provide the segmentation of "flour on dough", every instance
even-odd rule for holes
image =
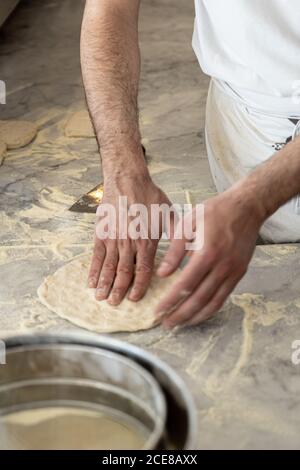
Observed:
[[[37,126],[34,123],[26,121],[20,121],[10,120],[8,121],[0,121],[0,140],[4,142],[8,149],[16,149],[28,145],[36,137],[38,130]]]
[[[140,302],[133,302],[126,299],[117,307],[109,305],[106,301],[96,301],[95,296],[95,290],[87,287],[87,281],[91,255],[84,255],[76,258],[68,264],[57,270],[55,274],[46,278],[38,290],[38,295],[42,303],[61,317],[80,327],[100,333],[125,332],[130,332],[149,329],[157,325],[158,321],[154,314],[155,309],[161,299],[179,277],[180,271],[176,272],[168,278],[161,279],[154,275],[146,295]]]
[[[0,140],[0,166],[2,165],[6,152],[7,147],[5,143],[4,142]]]
[[[68,121],[65,127],[65,135],[68,137],[87,137],[94,138],[95,134],[94,130],[89,114],[87,110],[82,110],[77,112],[73,115],[71,117]]]

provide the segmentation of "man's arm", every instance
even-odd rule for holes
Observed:
[[[140,0],[87,0],[82,26],[81,43],[81,55],[82,71],[87,100],[101,150],[102,163],[104,178],[111,178],[128,173],[147,174],[146,166],[143,157],[139,128],[137,99],[140,70],[140,56],[138,42],[138,17]]]
[[[264,219],[269,217],[284,204],[295,196],[300,193],[300,136],[287,145],[280,151],[276,153],[273,157],[260,166],[251,174],[237,185],[246,197],[255,196],[264,214]]]
[[[82,26],[81,43],[81,60],[83,77],[87,100],[101,152],[104,181],[104,195],[103,202],[115,206],[118,220],[118,204],[120,196],[126,196],[129,204],[143,204],[150,211],[151,204],[171,204],[164,193],[154,185],[149,175],[143,154],[139,129],[137,97],[140,71],[140,58],[138,42],[138,17],[140,0],[87,0]],[[138,301],[145,294],[151,279],[155,254],[159,240],[132,240],[128,235],[125,241],[117,234],[117,240],[102,240],[95,237],[94,251],[89,276],[89,286],[96,288],[96,299],[101,300],[107,299],[113,305],[118,305],[124,298],[133,280],[133,284],[129,296],[129,300]]]
[[[204,245],[201,250],[193,252],[188,264],[169,294],[164,298],[158,307],[157,314],[164,317],[164,324],[169,327],[180,325],[193,326],[206,320],[219,310],[228,296],[246,272],[254,251],[257,237],[260,228],[265,221],[269,217],[280,207],[300,192],[300,138],[297,138],[274,156],[228,190],[222,194],[205,202],[204,231]],[[185,254],[185,248],[186,240],[174,240],[160,267],[158,274],[164,277],[172,273],[179,265]]]

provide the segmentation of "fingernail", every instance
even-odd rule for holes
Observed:
[[[106,296],[107,291],[106,288],[102,287],[101,287],[96,290],[96,297],[99,299],[105,298]]]
[[[95,288],[96,284],[96,282],[94,278],[90,278],[88,281],[88,287],[91,288]]]
[[[138,300],[138,298],[137,294],[131,293],[130,293],[128,297],[129,300],[134,301]]]
[[[120,302],[120,295],[118,293],[114,293],[110,295],[108,299],[108,303],[112,305],[118,305]]]
[[[171,330],[171,329],[175,328],[176,325],[172,323],[168,322],[163,322],[162,324],[163,328],[167,330]]]
[[[130,292],[128,296],[128,299],[131,300],[137,300],[139,297],[138,290],[135,288],[133,288]]]

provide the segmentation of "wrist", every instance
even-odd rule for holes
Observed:
[[[149,185],[153,184],[150,174],[146,171],[147,172],[141,171],[137,171],[137,168],[131,171],[126,171],[122,170],[107,174],[104,178],[104,187],[119,188],[119,189],[126,188],[130,189],[130,188],[134,191],[137,187],[141,187],[145,188]]]
[[[258,187],[255,182],[251,181],[249,177],[247,177],[242,180],[236,183],[227,191],[233,200],[236,207],[249,216],[253,221],[253,223],[259,227],[262,225],[269,216],[268,209],[265,204],[264,198],[261,195]]]
[[[122,146],[121,148],[107,149],[101,149],[102,168],[103,172],[104,182],[108,182],[112,183],[123,179],[151,181],[151,178],[147,166],[141,143],[133,148],[129,148],[128,146]]]

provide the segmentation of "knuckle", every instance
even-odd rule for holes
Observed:
[[[106,271],[115,271],[116,269],[116,264],[114,260],[106,260],[104,264],[103,269]]]
[[[124,288],[120,286],[116,287],[115,286],[112,290],[112,294],[114,295],[118,295],[119,296],[123,295],[124,291]]]
[[[148,260],[144,259],[139,262],[136,267],[136,272],[141,273],[141,272],[149,274],[152,273],[153,267],[152,263]]]
[[[117,266],[117,259],[116,259],[113,257],[107,257],[104,262],[103,265],[103,269],[107,271],[115,271]]]
[[[130,243],[128,239],[129,238],[122,238],[118,239],[118,246],[123,248],[127,247]]]
[[[102,256],[105,251],[105,249],[103,245],[98,245],[100,244],[96,245],[95,246],[93,252],[93,259],[97,259],[102,258]]]
[[[94,254],[92,262],[93,266],[92,270],[93,269],[96,270],[98,265],[102,263],[103,261],[103,257],[99,254],[101,253],[97,253],[95,254]]]
[[[117,272],[119,274],[128,274],[128,275],[132,274],[133,270],[133,269],[134,268],[129,265],[122,265],[118,267]]]
[[[146,252],[150,252],[153,251],[154,247],[154,242],[150,239],[139,239],[138,241],[137,239],[137,244],[139,247],[141,249]]]
[[[104,289],[109,289],[111,286],[111,281],[107,279],[102,278],[99,283],[98,286],[99,288]]]
[[[128,252],[131,251],[132,247],[131,242],[129,239],[119,239],[118,242],[118,246],[120,251]]]

